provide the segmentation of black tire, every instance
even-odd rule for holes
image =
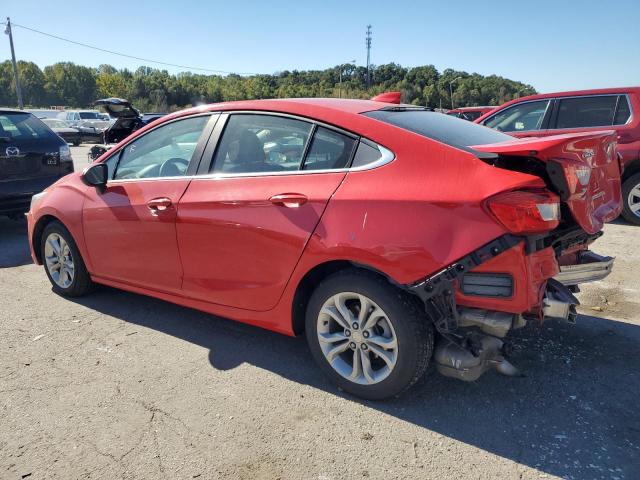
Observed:
[[[80,140],[77,140],[73,142],[73,145],[77,147],[78,146],[82,143],[81,142]]]
[[[428,320],[418,300],[411,295],[392,285],[386,279],[366,270],[351,269],[338,272],[328,277],[320,283],[313,293],[307,306],[305,331],[308,344],[313,358],[327,376],[341,389],[359,397],[372,400],[377,400],[399,395],[418,381],[427,368],[433,352],[434,336],[433,325]],[[323,306],[331,297],[342,292],[352,292],[366,296],[384,311],[395,332],[397,343],[397,359],[395,365],[386,378],[378,382],[364,385],[347,379],[334,369],[324,355],[318,339],[318,319]]]
[[[636,173],[630,177],[623,183],[622,188],[622,193],[623,207],[622,216],[630,223],[640,226],[640,218],[639,214],[634,214],[631,210],[631,206],[629,202],[629,197],[631,192],[635,187],[640,186],[640,173]]]
[[[40,250],[45,271],[52,285],[54,292],[67,297],[76,297],[84,295],[92,291],[95,285],[91,279],[74,239],[64,225],[57,221],[54,221],[46,225],[42,234],[40,242]],[[56,234],[63,238],[69,247],[74,267],[73,279],[67,287],[60,286],[53,278],[46,261],[45,256],[45,245],[47,240],[51,234]]]

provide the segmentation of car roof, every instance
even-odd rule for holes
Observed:
[[[0,107],[0,113],[24,113],[33,115],[31,114],[33,113],[24,110],[9,108],[4,107]]]
[[[234,111],[243,110],[270,111],[280,113],[285,113],[315,119],[329,123],[334,123],[333,120],[339,121],[366,112],[388,108],[397,108],[399,105],[369,100],[325,98],[288,98],[286,99],[270,99],[224,102],[199,106],[169,114],[153,122],[165,122],[182,116],[210,111]]]
[[[498,107],[496,106],[473,106],[469,107],[458,107],[448,111],[472,111],[477,110],[494,109]]]
[[[615,88],[591,89],[548,93],[545,93],[527,96],[514,100],[511,102],[529,100],[534,99],[555,98],[553,97],[572,96],[597,95],[608,94],[614,94],[633,93],[640,94],[640,87],[619,87]]]
[[[495,109],[501,110],[512,105],[523,102],[535,100],[540,100],[552,98],[567,97],[593,95],[600,95],[613,94],[615,95],[633,93],[640,96],[640,87],[636,86],[637,87],[623,87],[579,90],[547,93],[531,95],[514,99],[504,103]],[[495,114],[492,110],[474,121],[476,123],[480,123],[482,122],[491,115]]]

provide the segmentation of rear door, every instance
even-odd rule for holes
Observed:
[[[161,125],[126,144],[106,161],[109,168],[109,180],[104,192],[88,186],[83,207],[83,225],[85,240],[93,268],[92,274],[107,279],[172,293],[179,293],[182,280],[182,269],[177,245],[175,224],[178,202],[186,189],[201,157],[205,141],[216,118],[206,114],[177,119]]]
[[[180,201],[178,209],[177,232],[184,274],[183,289],[185,295],[217,304],[258,311],[269,310],[276,305],[309,238],[319,221],[330,198],[342,181],[358,140],[347,133],[316,125],[308,121],[280,115],[235,113],[219,122],[213,136],[220,137],[214,152],[212,145],[204,156],[212,159],[201,176],[195,178]]]

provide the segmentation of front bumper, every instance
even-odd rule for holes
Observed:
[[[560,272],[553,278],[567,286],[571,286],[594,281],[601,280],[607,277],[611,272],[615,258],[613,257],[604,257],[590,251],[584,251],[579,254],[578,264],[566,265],[560,267]]]

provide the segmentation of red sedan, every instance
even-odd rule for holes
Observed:
[[[69,296],[85,295],[97,283],[147,295],[290,335],[305,333],[313,356],[329,377],[343,389],[366,398],[382,398],[398,394],[413,384],[424,372],[433,356],[441,373],[472,381],[493,365],[506,374],[514,369],[505,359],[504,336],[528,320],[541,321],[545,316],[574,320],[576,299],[565,285],[607,274],[611,259],[590,258],[587,268],[579,263],[560,273],[559,259],[578,258],[601,233],[603,223],[620,212],[620,173],[614,156],[615,134],[608,132],[519,140],[494,130],[422,108],[364,100],[294,99],[238,102],[206,106],[175,113],[142,128],[108,151],[84,172],[69,175],[33,199],[28,218],[33,261],[43,265],[56,293]]]

